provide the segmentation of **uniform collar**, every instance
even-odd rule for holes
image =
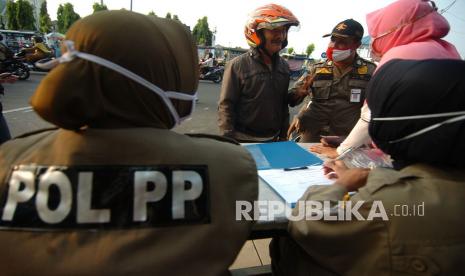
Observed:
[[[353,66],[357,68],[364,66],[365,64],[364,60],[359,56],[358,55],[357,53],[354,60]]]
[[[372,194],[381,188],[389,185],[397,183],[403,179],[419,179],[423,178],[427,179],[436,178],[445,179],[443,180],[449,179],[453,181],[462,181],[465,176],[465,171],[454,168],[443,168],[422,163],[417,163],[405,167],[401,170],[397,170],[385,168],[376,168],[369,174],[367,182],[371,183],[363,188],[368,190]]]
[[[399,180],[407,178],[414,178],[418,177],[413,173],[386,168],[375,168],[369,175],[367,181],[368,185],[362,188],[368,191],[371,195],[383,187],[399,182]]]

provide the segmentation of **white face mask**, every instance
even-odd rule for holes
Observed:
[[[389,143],[396,143],[414,138],[415,137],[431,131],[444,125],[453,123],[465,120],[465,111],[460,111],[456,112],[441,113],[433,114],[420,115],[410,116],[392,117],[376,118],[372,118],[371,121],[390,121],[407,120],[424,119],[428,118],[449,117],[454,116],[454,117],[427,127],[396,140],[389,141]]]
[[[147,88],[156,94],[161,98],[173,117],[175,122],[173,127],[190,118],[194,110],[197,97],[197,92],[193,95],[188,95],[183,93],[172,91],[165,91],[154,84],[136,74],[117,64],[103,58],[90,54],[78,51],[74,49],[74,42],[68,40],[64,41],[68,51],[58,58],[45,63],[36,63],[36,66],[43,69],[50,69],[61,63],[71,62],[76,57],[98,64],[117,72],[134,81]],[[187,115],[181,118],[170,100],[173,99],[187,101],[191,101],[191,109]]]
[[[342,61],[350,57],[352,53],[352,50],[350,49],[342,50],[334,49],[332,55],[332,57],[333,61],[337,62]]]

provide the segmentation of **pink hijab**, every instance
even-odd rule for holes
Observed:
[[[392,59],[412,59],[416,60],[425,59],[460,59],[460,55],[453,44],[441,39],[448,34],[450,27],[446,19],[433,8],[428,1],[420,0],[399,0],[383,8],[367,14],[367,19],[368,31],[372,39],[373,47],[382,57],[378,68],[383,64]],[[377,37],[389,31],[394,28],[397,28],[388,34],[378,38]]]

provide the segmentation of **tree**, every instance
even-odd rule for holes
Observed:
[[[211,30],[210,31],[208,23],[208,19],[205,15],[202,19],[198,19],[197,23],[194,28],[192,33],[197,44],[200,45],[211,46],[212,44],[212,40],[213,34]]]
[[[49,15],[47,9],[47,3],[48,2],[44,1],[41,6],[40,10],[39,27],[40,32],[45,33],[49,33],[52,29],[52,23]]]
[[[312,43],[308,45],[306,49],[306,53],[308,57],[312,54],[315,48],[315,47],[314,43]]]
[[[182,22],[178,19],[180,18],[176,15],[173,15],[173,20],[180,22]]]
[[[16,3],[17,7],[16,12],[16,16],[19,29],[26,30],[36,30],[35,24],[35,20],[32,6],[28,1],[24,0],[18,0]]]
[[[93,5],[93,13],[95,13],[101,11],[107,11],[108,9],[106,5],[104,4],[100,4],[96,2]]]
[[[0,29],[6,29],[4,21],[4,17],[0,15]]]
[[[169,12],[168,12],[165,17],[167,19],[172,19],[171,13]]]
[[[19,29],[19,26],[17,20],[16,14],[17,8],[17,4],[11,0],[9,0],[6,4],[6,11],[7,21],[7,25],[9,29],[15,30]]]
[[[156,17],[157,16],[153,10],[149,12],[148,15],[149,16],[155,16]]]
[[[63,17],[64,9],[63,5],[60,4],[58,7],[57,12],[57,21],[56,25],[58,30],[58,32],[63,32],[64,28],[65,30],[64,23],[64,19]]]
[[[289,54],[293,54],[295,52],[293,47],[289,47],[287,50],[288,55]]]
[[[57,11],[57,21],[58,31],[61,33],[65,33],[72,24],[80,18],[79,14],[76,13],[72,4],[70,3],[65,3],[64,6],[60,4]]]

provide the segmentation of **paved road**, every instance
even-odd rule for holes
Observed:
[[[50,124],[38,117],[30,107],[28,101],[44,75],[40,73],[31,75],[30,79],[23,81],[19,81],[13,84],[5,84],[5,97],[2,99],[4,114],[13,137],[23,133],[51,126]],[[200,81],[198,92],[199,92],[199,98],[193,118],[175,129],[175,131],[182,133],[201,133],[218,134],[217,121],[217,104],[219,97],[221,84],[216,84],[212,82],[204,81]],[[295,108],[290,113],[295,113]]]

